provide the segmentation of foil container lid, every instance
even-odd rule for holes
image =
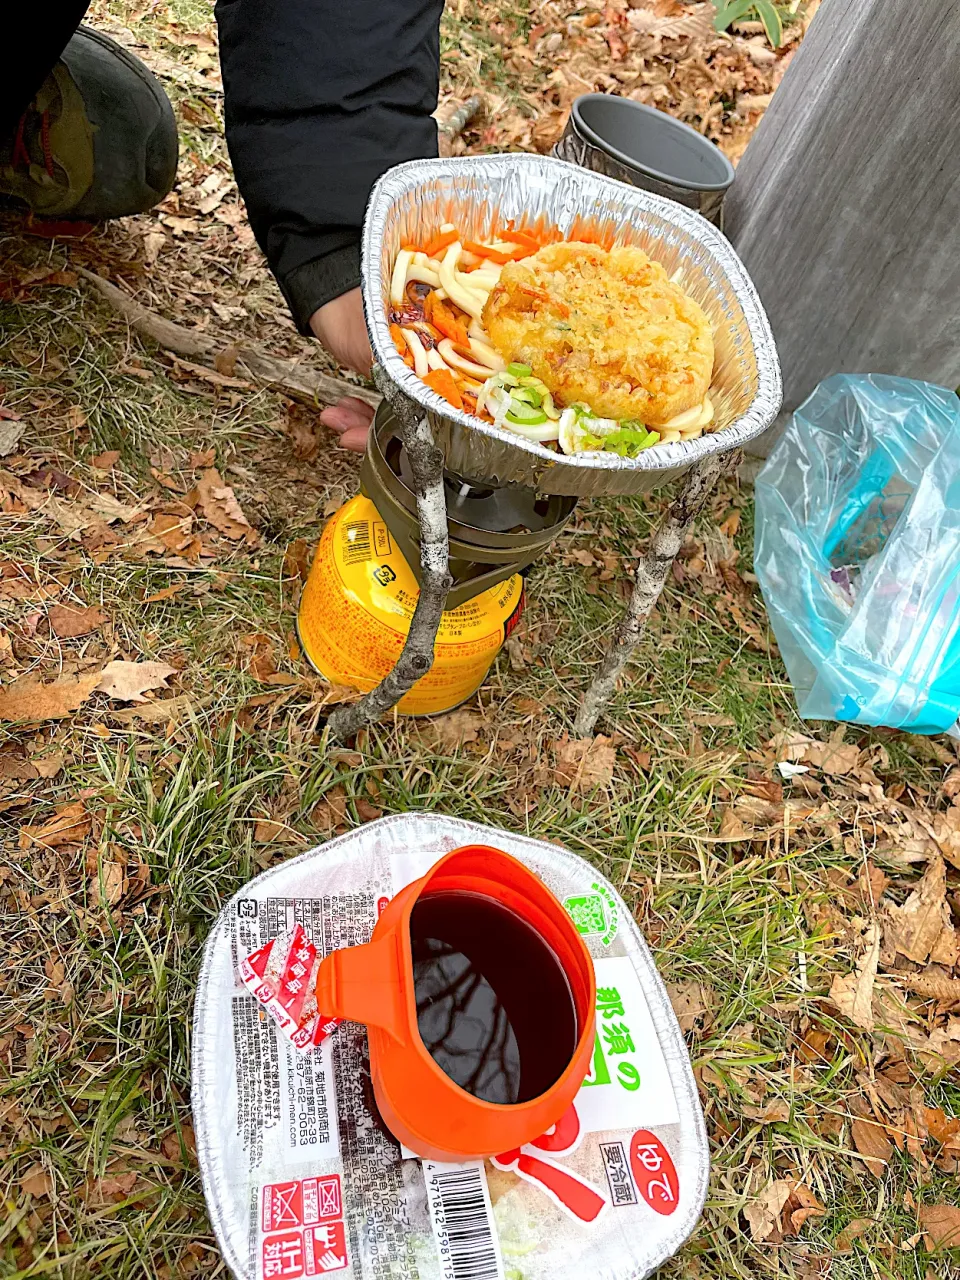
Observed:
[[[626,905],[608,882],[581,858],[547,843],[432,813],[406,813],[374,821],[257,876],[223,907],[206,943],[193,1019],[192,1104],[198,1156],[209,1214],[225,1261],[237,1280],[333,1274],[344,1280],[642,1280],[678,1250],[697,1224],[707,1189],[709,1160],[704,1123],[686,1046],[653,959]],[[576,1099],[578,1133],[525,1147],[519,1159],[442,1165],[420,1160],[401,1150],[375,1111],[364,1027],[345,1021],[316,1051],[298,1052],[244,986],[238,966],[245,956],[299,923],[321,951],[366,942],[386,901],[448,851],[471,842],[496,845],[532,867],[570,911],[594,958],[598,981],[598,1036],[592,1075]]]
[[[407,395],[425,408],[451,470],[464,477],[499,484],[524,484],[548,493],[582,495],[642,492],[679,474],[704,457],[738,448],[764,431],[775,419],[782,400],[782,384],[775,344],[763,307],[747,272],[726,238],[700,214],[671,200],[555,158],[523,153],[496,156],[412,161],[389,170],[374,187],[367,209],[362,240],[362,289],[365,313],[375,360]],[[557,227],[567,239],[587,231],[610,237],[613,244],[640,246],[669,272],[682,271],[681,285],[704,309],[714,328],[716,359],[711,389],[718,427],[695,440],[655,446],[633,459],[602,452],[564,455],[453,408],[406,367],[389,334],[389,289],[392,264],[402,244],[421,241],[445,221],[455,222],[471,239],[483,239],[509,219]]]

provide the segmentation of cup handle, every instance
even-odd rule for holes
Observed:
[[[327,956],[319,967],[316,986],[318,1006],[322,1015],[339,1017],[384,1030],[402,1045],[406,1041],[404,1013],[406,983],[402,983],[401,964],[396,935],[392,932],[380,940],[363,945],[340,949]]]

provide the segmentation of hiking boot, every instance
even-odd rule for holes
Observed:
[[[0,194],[21,201],[39,216],[92,221],[144,212],[164,198],[175,181],[178,150],[176,125],[171,104],[153,73],[118,44],[90,28],[80,26],[9,137],[0,139]]]

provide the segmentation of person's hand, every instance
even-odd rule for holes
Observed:
[[[363,314],[360,289],[356,288],[334,299],[317,310],[310,319],[310,326],[315,336],[340,364],[365,376],[371,375],[372,354]],[[357,397],[347,396],[321,412],[320,419],[322,423],[339,434],[341,447],[363,453],[374,412],[371,406]]]

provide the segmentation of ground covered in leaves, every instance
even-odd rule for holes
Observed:
[[[581,853],[616,883],[651,941],[689,1043],[711,1137],[714,1172],[703,1226],[665,1272],[671,1276],[912,1277],[960,1275],[960,967],[960,763],[951,742],[799,724],[750,569],[751,496],[730,486],[718,495],[679,559],[633,668],[593,741],[570,738],[577,697],[623,604],[630,564],[659,514],[659,497],[587,504],[530,579],[530,611],[471,705],[432,722],[396,721],[364,734],[353,749],[330,749],[322,730],[331,691],[305,668],[292,631],[300,582],[325,518],[356,486],[355,460],[335,452],[314,414],[223,370],[187,364],[140,340],[80,283],[79,267],[113,278],[168,319],[317,363],[320,355],[295,335],[249,236],[223,150],[215,47],[207,5],[94,5],[94,17],[153,63],[176,101],[184,139],[180,186],[158,213],[64,240],[8,216],[0,233],[0,807],[3,955],[0,1021],[0,1276],[153,1277],[224,1274],[200,1193],[189,1114],[189,1017],[202,944],[223,900],[262,868],[379,814],[424,807],[531,833]],[[796,41],[775,55],[756,32],[709,36],[702,9],[668,0],[602,9],[556,2],[513,11],[455,0],[444,22],[446,106],[482,88],[489,114],[458,147],[549,146],[575,93],[616,87],[680,114],[735,151]]]

